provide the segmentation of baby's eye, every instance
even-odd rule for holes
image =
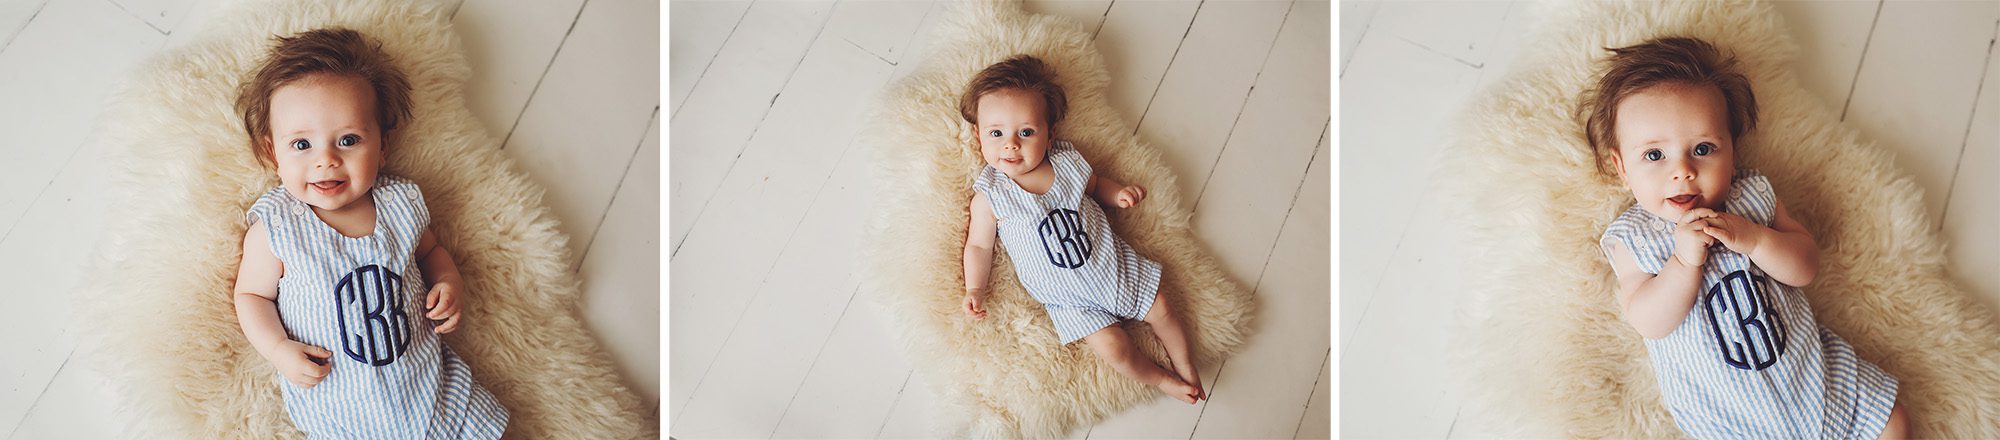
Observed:
[[[1716,146],[1707,142],[1703,142],[1694,147],[1693,153],[1698,156],[1705,156],[1713,152]]]
[[[1036,131],[1032,128],[1023,128],[1020,133],[1020,137],[1031,137],[1035,135]]]
[[[994,130],[989,130],[988,135],[991,137],[1000,137],[1004,136],[1004,132],[997,129],[992,129]]]
[[[338,141],[338,146],[349,147],[359,144],[360,136],[349,134],[341,137]]]
[[[310,142],[304,139],[294,139],[289,145],[296,150],[305,150],[311,148]]]
[[[1642,154],[1644,158],[1649,161],[1658,161],[1663,159],[1663,155],[1657,148],[1652,150],[1648,150]]]

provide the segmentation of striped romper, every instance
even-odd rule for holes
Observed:
[[[1858,357],[1849,343],[1817,323],[1801,290],[1772,280],[1746,256],[1718,245],[1709,249],[1698,300],[1683,322],[1667,338],[1644,340],[1664,402],[1681,430],[1694,438],[1789,438],[1874,439],[1883,430],[1897,395],[1898,380]],[[1641,271],[1657,274],[1672,253],[1674,222],[1655,215],[1635,204],[1613,221],[1599,242],[1608,253],[1613,242],[1631,250]],[[1776,199],[1767,179],[1751,170],[1739,170],[1733,179],[1731,193],[1719,211],[1736,214],[1769,228],[1776,216]]]
[[[428,290],[413,252],[430,219],[423,197],[415,183],[382,174],[369,192],[377,210],[374,233],[357,239],[341,235],[281,186],[261,195],[247,214],[249,222],[266,222],[272,250],[284,265],[275,301],[288,338],[332,351],[330,375],[312,388],[300,388],[277,376],[287,410],[295,426],[312,438],[367,439],[497,439],[508,422],[508,411],[472,379],[472,372],[433,332],[435,323],[421,315]]]
[[[1102,208],[1083,191],[1093,169],[1069,142],[1057,140],[1044,160],[1054,168],[1055,180],[1047,191],[1039,195],[1026,191],[1005,174],[987,165],[974,179],[972,188],[987,195],[997,220],[998,235],[1022,283],[1031,296],[1043,304],[1056,329],[1061,344],[1069,344],[1124,319],[1143,320],[1151,307],[1161,280],[1161,265],[1139,255],[1115,235]]]

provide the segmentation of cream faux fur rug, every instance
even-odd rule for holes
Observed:
[[[459,38],[449,23],[449,5],[391,0],[324,2],[286,0],[243,2],[217,14],[195,40],[157,55],[130,74],[101,117],[95,139],[113,164],[111,214],[86,273],[96,274],[76,293],[81,352],[111,379],[124,435],[151,438],[299,438],[283,409],[274,369],[250,347],[238,326],[230,296],[245,230],[243,213],[259,195],[277,183],[274,172],[262,168],[245,147],[246,137],[232,108],[238,84],[265,53],[272,37],[325,26],[348,26],[379,40],[412,82],[413,118],[393,136],[385,172],[405,176],[423,187],[439,238],[451,249],[468,285],[464,328],[443,338],[475,371],[475,377],[512,412],[510,437],[620,439],[657,436],[657,414],[624,386],[603,350],[580,323],[579,286],[555,219],[542,202],[543,190],[525,177],[465,106],[465,85],[471,73]]]
[[[1994,313],[1956,286],[1944,273],[1945,256],[1919,198],[1926,196],[1885,150],[1862,138],[1805,89],[1789,66],[1799,50],[1769,3],[1645,2],[1581,2],[1538,5],[1539,28],[1524,42],[1513,73],[1466,108],[1441,176],[1450,176],[1450,204],[1464,208],[1461,218],[1470,218],[1472,274],[1452,348],[1467,401],[1466,421],[1492,433],[1521,437],[1637,438],[1682,436],[1662,404],[1641,337],[1621,320],[1614,298],[1614,278],[1596,243],[1609,221],[1634,201],[1620,183],[1596,175],[1583,132],[1571,111],[1607,47],[1624,47],[1656,36],[1679,35],[1702,38],[1736,55],[1760,102],[1760,125],[1742,141],[1740,166],[1758,169],[1771,180],[1784,206],[1813,233],[1822,251],[1821,276],[1805,290],[1819,323],[1851,341],[1859,355],[1901,379],[1900,396],[1921,438],[2000,438],[2000,331]]]
[[[1108,72],[1087,31],[1065,18],[1025,13],[1017,0],[957,4],[933,32],[929,58],[907,78],[890,86],[874,107],[865,147],[876,170],[870,185],[874,206],[866,225],[863,295],[883,311],[906,357],[946,405],[937,409],[937,434],[955,437],[1054,437],[1145,401],[1168,398],[1154,388],[1125,377],[1098,359],[1084,342],[1061,346],[1043,307],[1022,289],[1004,252],[996,252],[988,319],[973,321],[959,309],[964,287],[962,261],[971,195],[970,177],[983,166],[969,125],[955,107],[963,87],[978,70],[1015,54],[1035,55],[1051,65],[1068,96],[1071,112],[1055,136],[1072,141],[1098,172],[1148,189],[1147,199],[1136,209],[1107,209],[1116,232],[1139,252],[1163,264],[1162,288],[1173,301],[1193,336],[1198,367],[1207,372],[1244,342],[1253,306],[1249,290],[1236,283],[1193,234],[1185,202],[1158,150],[1136,138],[1106,99]],[[1126,325],[1135,340],[1156,341],[1145,324]],[[1156,359],[1166,359],[1155,341],[1142,347]]]

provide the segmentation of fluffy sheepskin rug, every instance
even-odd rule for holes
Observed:
[[[870,188],[875,203],[866,227],[863,296],[882,310],[905,355],[946,405],[936,410],[938,434],[956,437],[1055,437],[1129,407],[1167,396],[1115,371],[1081,341],[1062,347],[1042,307],[1020,285],[1004,252],[996,252],[988,318],[975,321],[962,312],[963,279],[962,254],[969,215],[970,178],[984,165],[976,150],[971,125],[963,121],[955,107],[965,84],[982,68],[1016,54],[1031,54],[1050,64],[1068,95],[1071,111],[1056,136],[1072,141],[1098,172],[1148,189],[1148,198],[1137,209],[1108,209],[1116,233],[1141,253],[1164,265],[1163,289],[1190,328],[1199,369],[1207,372],[1244,342],[1253,308],[1249,291],[1231,279],[1191,231],[1185,200],[1158,151],[1136,138],[1106,100],[1107,69],[1088,32],[1065,18],[1025,13],[1018,0],[957,4],[935,31],[930,58],[902,82],[891,85],[875,105],[866,148],[876,169]],[[1157,360],[1166,358],[1146,324],[1126,324],[1135,340],[1152,342],[1141,348]]]
[[[1495,434],[1523,437],[1637,438],[1682,436],[1663,406],[1641,337],[1624,323],[1616,306],[1614,277],[1596,243],[1610,221],[1634,201],[1619,182],[1597,175],[1581,127],[1571,112],[1606,50],[1666,35],[1698,36],[1737,56],[1759,99],[1760,125],[1742,141],[1740,166],[1759,169],[1772,183],[1784,206],[1814,234],[1822,252],[1820,277],[1805,290],[1819,323],[1852,342],[1860,356],[1901,379],[1899,399],[1908,409],[1917,438],[2000,438],[2000,330],[1993,313],[1945,277],[1945,255],[1919,199],[1926,196],[1889,154],[1844,125],[1787,67],[1799,50],[1769,3],[1651,2],[1582,2],[1539,5],[1540,28],[1524,42],[1514,73],[1468,106],[1441,175],[1450,177],[1451,203],[1465,208],[1475,265],[1452,348],[1468,403],[1467,420]]]
[[[542,202],[543,190],[526,178],[465,106],[465,85],[471,73],[460,40],[448,22],[449,7],[428,2],[376,1],[260,1],[237,4],[213,18],[197,39],[146,61],[122,84],[99,123],[97,137],[114,168],[112,198],[121,215],[110,216],[86,273],[117,274],[89,279],[76,294],[82,353],[111,379],[124,433],[151,438],[300,438],[283,409],[275,370],[247,343],[238,326],[230,298],[245,228],[243,213],[260,194],[278,183],[274,172],[262,168],[245,147],[247,138],[231,106],[239,83],[261,59],[273,37],[326,26],[352,27],[379,40],[412,82],[413,119],[395,133],[385,172],[405,176],[422,185],[434,217],[433,229],[453,252],[469,288],[464,328],[443,338],[475,369],[476,379],[512,411],[510,434],[518,438],[637,438],[657,435],[657,414],[622,384],[606,355],[579,320],[579,286],[555,219]]]

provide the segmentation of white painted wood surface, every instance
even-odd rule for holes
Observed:
[[[1423,323],[1445,315],[1458,302],[1458,276],[1467,263],[1453,251],[1454,233],[1441,222],[1442,209],[1429,189],[1440,140],[1432,134],[1443,129],[1460,106],[1504,75],[1533,20],[1523,2],[1342,2],[1341,61],[1341,180],[1343,184],[1340,343],[1332,358],[1341,365],[1340,436],[1362,438],[1482,438],[1458,425],[1460,398],[1440,384],[1449,373],[1442,327]],[[1989,2],[1781,2],[1775,5],[1802,49],[1795,67],[1808,88],[1865,135],[1896,154],[1898,164],[1917,177],[1949,249],[1953,275],[1976,296],[2000,305],[2000,239],[1991,226],[2000,220],[2000,183],[1994,171],[2000,164],[2000,96],[1993,41],[2000,36],[2000,4]]]
[[[672,123],[673,212],[676,234],[685,234],[670,252],[670,434],[678,438],[802,437],[931,438],[936,400],[882,327],[888,318],[853,300],[856,285],[850,261],[867,196],[857,186],[867,166],[849,151],[858,122],[852,109],[907,72],[927,49],[923,36],[946,6],[922,2],[847,2],[797,14],[788,31],[791,60],[717,77],[726,59],[749,57],[733,51],[739,39],[779,39],[780,30],[758,17],[767,2],[754,3],[717,53],[669,54],[669,72],[702,71]],[[1203,373],[1221,407],[1191,406],[1164,399],[1069,433],[1072,438],[1329,436],[1327,414],[1308,414],[1315,391],[1327,400],[1328,308],[1329,208],[1331,4],[1322,1],[1158,1],[1029,1],[1029,10],[1066,16],[1097,33],[1097,43],[1112,68],[1112,99],[1143,139],[1165,151],[1193,207],[1198,233],[1247,287],[1263,279],[1266,320],[1254,344],[1230,363],[1211,362]],[[771,83],[730,85],[727,80],[765,74]],[[730,10],[706,4],[689,9]],[[704,24],[688,31],[716,32]],[[709,117],[714,123],[681,121]]]
[[[465,41],[474,76],[467,95],[473,111],[497,138],[512,138],[506,151],[549,188],[548,198],[571,241],[584,283],[585,319],[614,358],[626,382],[657,408],[660,383],[660,169],[661,147],[659,2],[629,0],[542,2],[469,0],[458,6],[452,21]],[[0,130],[10,134],[0,145],[0,231],[0,291],[11,305],[0,312],[10,331],[0,334],[0,433],[9,438],[110,438],[113,426],[105,421],[111,407],[102,374],[69,359],[76,344],[68,294],[84,274],[79,271],[105,215],[103,152],[82,148],[113,84],[138,62],[197,33],[222,0],[31,0],[0,2],[0,104]],[[594,152],[587,160],[556,159],[582,151]]]
[[[631,384],[659,406],[661,378],[670,389],[662,412],[676,438],[757,437],[928,438],[936,399],[888,340],[883,315],[852,303],[857,282],[846,262],[867,196],[858,187],[866,165],[849,153],[858,123],[853,107],[913,67],[943,6],[921,1],[468,1],[454,15],[475,67],[470,106],[538,181],[550,187],[552,204],[572,237],[586,291],[585,314]],[[1326,438],[1336,434],[1357,437],[1457,437],[1458,398],[1439,383],[1446,373],[1442,330],[1416,322],[1454,305],[1459,267],[1429,185],[1441,126],[1466,100],[1504,75],[1532,18],[1523,2],[1340,2],[1337,59],[1331,52],[1333,4],[1314,1],[1197,1],[1030,0],[1029,9],[1071,17],[1092,31],[1114,75],[1110,99],[1142,138],[1162,148],[1193,205],[1197,231],[1230,272],[1260,295],[1259,332],[1240,355],[1202,370],[1214,400],[1195,407],[1160,400],[1071,433],[1070,437]],[[1807,86],[1917,176],[1949,250],[1954,277],[1989,303],[2000,305],[2000,233],[2000,96],[1993,41],[2000,36],[2000,7],[1988,2],[1862,2],[1778,2],[1803,51],[1796,66]],[[67,292],[101,219],[101,169],[81,147],[110,83],[130,66],[196,30],[219,0],[17,0],[0,4],[0,117],[0,223],[0,282],[22,291]],[[67,301],[53,295],[10,295],[0,320],[21,324],[0,339],[0,430],[13,438],[104,437],[102,377],[67,360],[74,345]],[[1313,313],[1327,302],[1331,176],[1345,182],[1339,342],[1307,329],[1332,326],[1332,316]],[[1312,100],[1332,77],[1345,89],[1340,131]],[[659,47],[656,11],[662,6],[674,28]],[[660,315],[673,317],[668,341],[659,340]],[[669,372],[659,370],[661,342],[670,346]],[[657,159],[676,160],[663,184]],[[662,259],[679,278],[660,284]],[[1342,414],[1330,414],[1338,391]]]

